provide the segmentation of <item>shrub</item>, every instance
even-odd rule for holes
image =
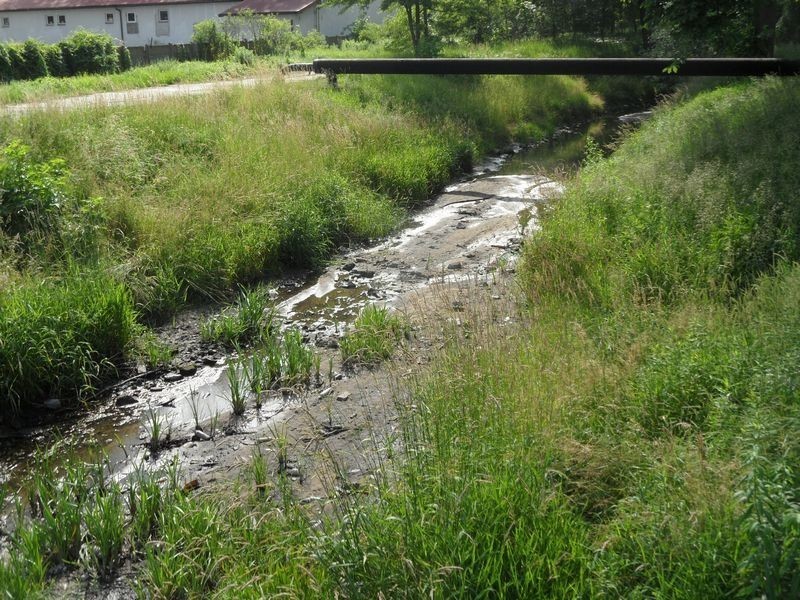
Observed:
[[[119,54],[113,39],[110,35],[94,33],[83,30],[77,30],[59,44],[62,48],[70,74],[105,74],[118,72],[120,68]]]
[[[218,60],[229,56],[234,50],[234,43],[230,35],[220,29],[215,21],[210,19],[194,24],[192,41],[199,45],[199,52],[201,60]]]
[[[13,79],[13,73],[11,60],[7,46],[0,44],[0,81],[7,82]]]
[[[48,72],[50,76],[57,77],[63,77],[69,75],[68,69],[64,60],[62,49],[60,45],[46,45],[44,48],[44,54]]]
[[[24,75],[25,69],[23,54],[23,48],[21,44],[8,44],[7,49],[11,71],[11,79],[16,80],[25,79]]]
[[[235,49],[232,57],[234,61],[244,65],[250,66],[254,64],[255,60],[255,53],[247,48],[240,46]]]
[[[131,54],[127,47],[123,45],[117,47],[119,66],[119,71],[125,71],[129,70],[132,66]]]
[[[29,39],[24,44],[22,48],[22,71],[19,75],[19,79],[36,79],[47,76],[48,72],[44,54],[44,45],[34,39]]]
[[[65,174],[63,161],[56,159],[45,163],[35,164],[28,159],[29,148],[16,141],[8,145],[0,156],[0,213],[0,231],[10,236],[20,236],[24,246],[27,242],[26,237],[32,234],[45,234],[56,228],[61,217],[61,209],[64,204]]]

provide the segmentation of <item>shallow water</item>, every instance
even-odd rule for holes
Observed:
[[[277,310],[288,326],[301,328],[308,340],[339,336],[368,302],[389,302],[410,289],[431,284],[431,272],[440,272],[439,281],[458,280],[475,275],[465,270],[450,270],[453,249],[467,256],[488,248],[510,249],[521,236],[515,225],[521,212],[529,209],[532,219],[526,233],[535,230],[536,205],[561,190],[559,180],[579,169],[589,137],[608,151],[606,145],[618,135],[621,125],[638,120],[639,116],[602,119],[584,126],[561,130],[551,140],[528,147],[516,146],[483,162],[460,181],[448,186],[430,207],[419,212],[403,231],[369,248],[361,248],[340,257],[330,269],[277,298]],[[152,467],[163,464],[171,456],[166,451],[157,461],[150,457],[145,443],[147,414],[155,414],[186,441],[191,437],[196,409],[208,419],[216,414],[223,422],[230,416],[225,361],[199,367],[196,374],[168,384],[159,379],[127,388],[124,393],[136,396],[134,405],[119,407],[111,396],[85,410],[72,414],[59,424],[14,431],[0,431],[0,481],[15,489],[24,479],[37,446],[49,445],[61,438],[69,439],[80,455],[97,446],[107,452],[120,478],[142,460]],[[280,412],[288,398],[273,393],[259,411],[249,413],[240,427],[251,428]],[[417,262],[389,261],[368,265],[369,257],[388,253],[416,258]],[[494,230],[486,223],[502,219],[505,227]],[[430,243],[431,236],[443,240],[441,249]],[[458,243],[456,229],[464,231],[464,244]],[[418,264],[424,255],[428,264]],[[367,261],[369,271],[358,261]],[[479,212],[472,206],[483,206]]]

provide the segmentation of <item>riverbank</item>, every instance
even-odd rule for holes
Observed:
[[[796,202],[797,82],[767,79],[717,90],[676,106],[663,107],[607,161],[590,150],[583,172],[552,210],[539,211],[536,232],[524,242],[519,295],[498,293],[467,277],[421,302],[415,335],[434,342],[430,368],[411,364],[411,377],[401,356],[389,414],[374,414],[373,427],[356,432],[363,445],[354,465],[337,457],[330,444],[311,445],[301,437],[292,446],[281,427],[255,447],[234,485],[203,494],[178,477],[162,488],[145,476],[126,485],[137,516],[120,545],[141,558],[121,581],[135,581],[153,597],[250,595],[351,596],[467,597],[482,589],[522,597],[669,595],[683,599],[737,594],[785,597],[796,586],[798,481],[794,469],[800,436],[795,367],[799,346]],[[42,540],[62,539],[43,520],[18,535],[17,547],[31,546],[0,572],[6,585],[35,593],[52,558],[30,561]],[[304,450],[326,459],[319,474],[325,498],[294,498],[294,478],[302,479]],[[80,496],[89,500],[78,508],[78,522],[108,499],[107,524],[127,522],[119,488]],[[71,501],[71,487],[41,489],[54,502]],[[335,402],[330,425],[348,417],[350,399]],[[82,540],[100,550],[103,537],[95,527]],[[325,421],[324,400],[314,418]],[[101,550],[91,556],[121,556]]]
[[[146,106],[96,107],[61,113],[33,113],[2,123],[0,138],[23,143],[6,152],[7,186],[17,185],[16,173],[42,178],[35,222],[8,223],[3,243],[0,331],[6,341],[0,351],[3,415],[29,411],[50,398],[66,405],[97,388],[124,355],[138,354],[147,362],[163,360],[164,350],[141,342],[141,324],[165,318],[191,302],[225,298],[235,286],[277,275],[283,268],[317,268],[339,246],[381,237],[402,223],[406,210],[424,201],[480,156],[513,138],[542,138],[562,122],[586,117],[602,105],[577,79],[554,77],[533,82],[510,78],[352,78],[337,93],[320,82],[288,85],[279,81],[192,98],[180,98]]]

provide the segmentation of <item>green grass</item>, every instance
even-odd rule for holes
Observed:
[[[281,469],[288,449],[278,446],[274,458],[259,449],[239,488],[195,497],[184,496],[176,480],[164,489],[138,484],[133,497],[147,496],[146,509],[124,543],[145,553],[138,585],[150,597],[210,597],[287,595],[301,597],[612,597],[643,598],[794,597],[800,585],[800,472],[800,396],[796,368],[800,354],[800,270],[794,248],[795,141],[800,128],[794,108],[800,98],[798,82],[767,80],[717,90],[678,106],[665,108],[611,158],[588,166],[526,244],[519,279],[528,303],[518,327],[497,327],[493,321],[470,323],[471,339],[448,343],[429,375],[413,386],[410,401],[399,403],[400,437],[390,447],[404,450],[380,455],[365,497],[332,494],[331,511],[319,521],[291,500]],[[0,582],[20,596],[42,591],[47,568],[75,555],[75,517],[54,524],[41,509],[11,537],[16,551],[0,567]],[[64,515],[84,514],[84,503],[104,496],[80,491],[99,479],[74,468],[62,485],[39,477],[43,505]],[[116,555],[112,525],[107,556]]]
[[[351,78],[343,78],[341,91],[332,91],[322,81],[299,85],[271,81],[252,89],[225,90],[200,97],[170,99],[156,104],[89,108],[59,113],[36,112],[0,123],[0,141],[19,140],[31,148],[25,157],[33,171],[60,157],[62,201],[48,204],[54,227],[35,229],[37,237],[20,246],[9,229],[0,236],[0,301],[4,308],[0,323],[0,338],[17,339],[6,331],[20,321],[38,351],[21,370],[12,357],[27,355],[18,343],[0,348],[5,393],[4,409],[32,403],[45,395],[90,388],[129,346],[132,314],[142,323],[165,318],[190,302],[228,297],[232,288],[270,278],[286,268],[318,268],[340,246],[383,237],[402,222],[407,209],[418,205],[486,152],[514,138],[541,138],[561,123],[586,117],[602,105],[579,80],[561,77],[526,80],[518,78]],[[113,293],[118,323],[107,325],[97,316],[45,327],[45,321],[62,311],[73,320]],[[111,281],[96,298],[87,299],[91,281]],[[226,319],[218,321],[221,337],[236,337]],[[62,345],[64,357],[48,348]]]
[[[344,363],[351,365],[379,363],[390,358],[399,344],[410,335],[410,329],[407,323],[400,317],[391,313],[388,308],[370,304],[364,308],[353,323],[353,328],[339,342]]]
[[[249,342],[262,340],[272,335],[274,309],[269,297],[269,290],[263,287],[258,287],[251,290],[242,289],[237,303],[228,311],[204,321],[200,325],[201,338],[205,341],[219,342],[231,348],[237,347]]]
[[[404,457],[395,478],[378,479],[376,503],[350,505],[341,532],[323,555],[346,595],[402,594],[409,597],[623,597],[635,598],[786,597],[798,593],[800,478],[795,467],[800,449],[800,408],[795,367],[800,346],[800,269],[793,241],[797,239],[795,146],[800,124],[793,108],[800,97],[797,81],[764,80],[722,89],[664,110],[610,158],[587,167],[526,246],[520,280],[528,296],[528,319],[515,331],[478,322],[470,341],[453,344],[435,364],[434,375],[417,390],[402,422]],[[393,473],[389,463],[380,465],[379,473]]]
[[[258,75],[267,67],[263,65],[251,67],[232,61],[206,62],[197,61],[183,62],[168,60],[136,68],[124,72],[108,75],[83,75],[63,78],[47,77],[31,81],[18,81],[0,85],[0,105],[45,101],[57,98],[105,92],[113,92],[182,83],[192,83],[232,79]]]

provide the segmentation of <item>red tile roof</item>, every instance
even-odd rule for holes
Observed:
[[[244,0],[230,8],[219,16],[233,15],[245,10],[251,10],[255,13],[260,14],[289,13],[298,13],[317,3],[319,0]]]
[[[221,0],[0,0],[0,12],[38,10],[61,10],[81,8],[111,7],[150,5],[166,5],[219,2]]]

